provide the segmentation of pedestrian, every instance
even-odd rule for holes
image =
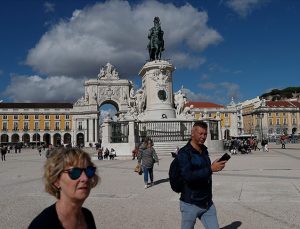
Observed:
[[[197,121],[193,126],[191,133],[191,139],[184,147],[179,150],[177,157],[181,176],[184,180],[180,198],[181,224],[181,229],[193,229],[197,218],[200,219],[206,229],[219,229],[219,227],[215,205],[212,200],[212,173],[221,171],[225,166],[226,161],[218,161],[218,159],[211,163],[207,148],[204,144],[207,137],[207,124],[203,121]]]
[[[282,145],[282,149],[285,149],[285,137],[283,134],[280,139]]]
[[[136,160],[134,159],[137,158],[139,150],[137,145],[134,149],[133,151],[132,149],[132,160]]]
[[[103,160],[103,148],[99,147],[97,151],[98,151],[98,160]]]
[[[6,161],[7,146],[3,146],[0,148],[1,152],[1,159],[2,161]]]
[[[87,152],[77,148],[71,148],[57,147],[52,153],[45,163],[44,168],[44,175],[45,189],[48,193],[56,198],[56,202],[42,211],[30,224],[28,228],[32,229],[74,228],[82,228],[95,229],[96,227],[93,215],[87,208],[82,207],[84,202],[90,194],[91,188],[95,187],[100,179],[96,173],[96,168]]]
[[[153,186],[153,169],[154,163],[157,163],[159,166],[159,160],[155,150],[153,146],[153,142],[151,139],[147,138],[143,145],[139,148],[138,161],[139,166],[141,164],[143,169],[144,175],[144,179],[145,189],[151,186]],[[148,184],[148,174],[150,177],[150,184]]]
[[[40,156],[41,156],[42,146],[40,146],[37,148]]]

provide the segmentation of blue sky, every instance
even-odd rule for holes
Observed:
[[[29,0],[5,0],[0,2],[0,29],[1,33],[0,52],[0,100],[7,102],[75,102],[83,93],[83,83],[85,79],[96,78],[101,66],[105,65],[108,61],[116,67],[121,78],[126,78],[134,81],[136,89],[141,86],[141,79],[137,75],[148,56],[146,48],[148,31],[152,26],[154,17],[159,15],[164,33],[166,50],[163,54],[163,58],[169,59],[176,67],[173,77],[173,87],[176,92],[183,84],[189,101],[208,101],[225,105],[229,103],[232,97],[238,102],[253,98],[275,88],[284,88],[290,86],[300,86],[300,29],[300,0],[241,0],[141,1],[118,1],[61,0],[53,1]]]

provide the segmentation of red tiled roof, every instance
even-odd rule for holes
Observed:
[[[287,107],[285,108],[290,107],[294,107],[296,106],[291,103],[292,102],[286,101],[266,101],[266,106],[269,107]]]
[[[291,103],[296,107],[300,108],[300,103],[296,101],[290,101],[290,103]]]
[[[188,101],[185,105],[185,107],[190,107],[188,106],[193,105],[195,109],[196,108],[224,108],[224,106],[217,104],[209,102],[198,102]]]

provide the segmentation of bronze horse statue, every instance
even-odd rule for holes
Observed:
[[[151,28],[148,35],[149,42],[147,47],[148,47],[150,61],[156,60],[160,60],[161,58],[161,53],[165,50],[164,47],[164,43],[163,36],[164,32],[161,30],[160,21],[159,17],[155,17],[154,20],[154,27]]]

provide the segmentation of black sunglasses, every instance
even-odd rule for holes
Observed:
[[[76,180],[77,179],[81,176],[82,172],[83,171],[84,171],[87,177],[90,178],[94,177],[95,175],[96,169],[97,168],[92,166],[88,166],[85,168],[81,168],[75,167],[62,171],[66,173],[67,172],[69,176],[72,180]]]

